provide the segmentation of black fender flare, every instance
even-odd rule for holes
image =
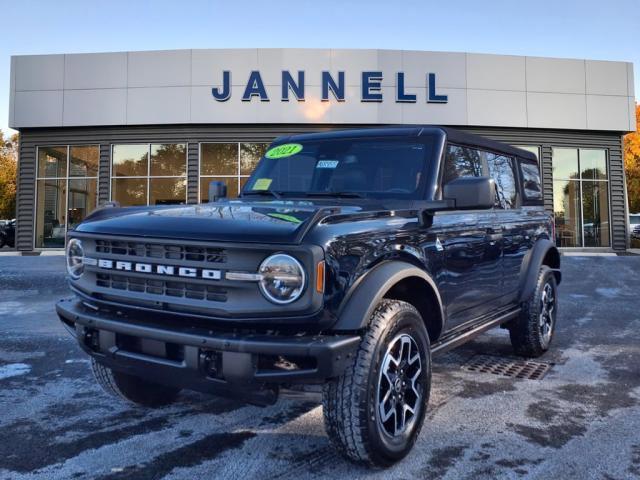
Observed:
[[[412,264],[404,261],[384,261],[362,276],[352,287],[342,302],[337,314],[338,320],[332,329],[338,331],[355,331],[366,327],[375,308],[388,291],[401,280],[411,277],[416,277],[425,281],[432,289],[436,297],[440,311],[441,330],[445,319],[442,299],[439,291],[434,281],[428,273]]]
[[[519,292],[518,303],[523,302],[530,297],[535,289],[539,270],[545,258],[551,252],[554,265],[551,266],[556,278],[556,282],[560,284],[562,278],[560,268],[560,254],[555,244],[548,239],[544,238],[536,241],[532,249],[525,255],[520,272]]]

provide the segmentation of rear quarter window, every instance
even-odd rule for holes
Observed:
[[[523,187],[523,195],[525,200],[536,201],[542,201],[542,188],[540,176],[539,164],[521,160],[519,161]]]

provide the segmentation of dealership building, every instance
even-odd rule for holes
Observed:
[[[450,126],[528,149],[538,156],[542,172],[545,207],[555,215],[557,244],[562,247],[625,250],[627,243],[628,217],[621,136],[636,129],[632,63],[591,60],[416,51],[317,49],[196,49],[190,50],[13,56],[11,62],[9,126],[20,131],[16,247],[25,252],[64,248],[65,234],[100,204],[114,200],[125,206],[207,202],[209,181],[226,181],[230,197],[237,195],[270,141],[283,134],[383,125],[430,124]]]

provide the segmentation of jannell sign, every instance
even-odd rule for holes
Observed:
[[[339,71],[336,77],[327,71],[322,71],[320,80],[321,90],[321,101],[326,102],[330,101],[330,93],[337,102],[345,102],[345,71]],[[298,101],[305,101],[305,71],[297,71],[296,79],[289,70],[283,70],[281,78],[281,102],[288,102],[292,96]],[[382,88],[383,72],[379,71],[363,71],[361,75],[361,90],[360,101],[365,102],[383,102]],[[260,71],[251,71],[243,90],[241,100],[249,103],[254,97],[263,102],[267,102],[271,100],[268,95]],[[395,95],[395,103],[414,103],[418,101],[417,94],[407,90],[405,86],[405,72],[396,72]],[[437,94],[436,73],[429,73],[425,75],[426,91],[426,103],[448,103],[448,95]],[[232,90],[231,71],[225,70],[222,76],[222,87],[212,87],[212,97],[219,102],[224,102],[229,100],[233,94]]]

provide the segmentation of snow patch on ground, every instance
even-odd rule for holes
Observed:
[[[29,365],[22,363],[7,364],[9,365],[0,366],[0,380],[7,378],[24,375],[29,373],[31,371],[31,367]]]
[[[596,288],[596,293],[605,297],[609,298],[613,298],[617,297],[620,293],[620,289],[618,288],[608,288],[598,287],[600,288]]]

